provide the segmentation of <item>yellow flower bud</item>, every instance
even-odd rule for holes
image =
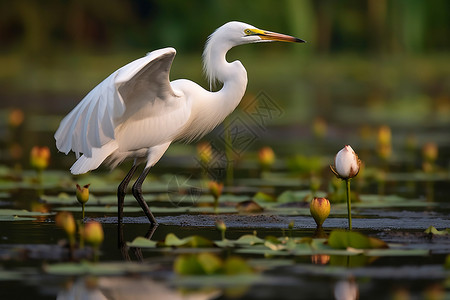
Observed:
[[[217,229],[221,232],[227,231],[226,230],[226,226],[223,220],[219,220],[215,222],[215,225]]]
[[[197,153],[199,158],[201,162],[205,164],[209,164],[211,162],[212,158],[212,148],[210,143],[206,142],[202,142],[197,145]]]
[[[50,151],[48,147],[44,146],[45,147],[34,146],[31,151],[30,156],[30,163],[32,167],[38,171],[41,171],[47,168],[49,164],[50,158]]]
[[[378,145],[391,145],[391,128],[385,125],[379,128],[377,138]]]
[[[59,212],[55,217],[55,222],[57,226],[63,228],[63,229],[69,237],[71,237],[75,234],[76,228],[75,219],[74,221],[73,215],[69,212]]]
[[[96,221],[89,221],[84,227],[83,234],[82,232],[85,241],[90,244],[94,247],[97,247],[103,242],[104,238],[104,232],[101,223],[100,223]]]
[[[14,128],[18,127],[23,123],[24,119],[24,112],[20,109],[13,109],[10,113],[8,122],[10,126]]]
[[[422,149],[422,154],[425,161],[429,163],[434,163],[436,160],[438,156],[438,148],[436,144],[431,142],[429,142],[424,145]]]
[[[266,146],[266,147],[261,148],[258,153],[258,157],[259,163],[263,169],[267,169],[271,167],[273,164],[275,160],[275,154],[271,147]]]
[[[327,132],[327,125],[326,121],[322,118],[318,117],[320,118],[316,118],[313,123],[313,130],[314,136],[321,139],[325,137]]]
[[[82,188],[80,185],[76,184],[76,188],[77,188],[76,192],[76,196],[79,203],[81,204],[85,204],[89,199],[89,188],[90,184],[84,185]]]
[[[311,202],[310,207],[310,212],[316,223],[318,227],[321,227],[323,223],[329,215],[330,211],[330,203],[328,199],[324,198],[319,198],[315,197]]]
[[[223,188],[223,183],[219,183],[215,181],[210,181],[208,184],[209,189],[211,194],[212,194],[215,199],[217,199],[221,196]]]

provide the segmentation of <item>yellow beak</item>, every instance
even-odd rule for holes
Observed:
[[[262,30],[256,29],[252,29],[253,35],[258,35],[262,40],[275,41],[291,42],[302,43],[307,43],[304,40],[291,36],[278,33]]]

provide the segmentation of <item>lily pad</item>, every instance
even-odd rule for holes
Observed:
[[[428,234],[444,236],[442,235],[448,235],[450,233],[450,229],[448,228],[443,230],[439,230],[434,227],[435,226],[429,226],[424,232]]]
[[[166,237],[164,242],[162,245],[169,247],[173,246],[176,247],[189,247],[194,248],[209,247],[213,247],[214,243],[211,241],[203,237],[197,235],[193,235],[182,239],[178,238],[175,234],[171,233],[168,233]]]
[[[253,273],[253,269],[249,266],[245,260],[236,256],[229,257],[224,260],[215,254],[206,252],[202,253],[192,254],[183,254],[177,257],[174,264],[174,268],[175,272],[181,275],[203,275],[224,274],[228,275],[249,274]]]
[[[117,215],[117,206],[86,206],[85,209],[86,213],[116,213]],[[80,206],[73,206],[71,207],[62,207],[54,208],[54,210],[59,211],[78,212],[82,211]],[[126,206],[128,207],[124,207],[124,212],[129,213],[137,212],[141,212],[143,210],[139,207],[134,207]]]
[[[56,275],[74,276],[81,275],[119,275],[133,273],[140,273],[153,271],[155,268],[155,266],[143,264],[129,262],[111,263],[93,263],[85,261],[80,262],[82,263],[68,263],[48,264],[43,267],[44,271],[49,274]]]
[[[389,247],[384,241],[371,237],[369,237],[357,232],[345,231],[338,231],[336,230],[331,232],[328,241],[329,246],[335,249],[346,249],[350,248],[361,249],[387,248]]]
[[[157,244],[157,242],[144,237],[137,237],[131,242],[127,242],[127,246],[129,247],[142,248],[156,248]]]
[[[9,209],[0,209],[0,216],[46,216],[53,215],[53,213],[49,213],[35,212],[25,210]]]

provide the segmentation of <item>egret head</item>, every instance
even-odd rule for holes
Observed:
[[[216,65],[218,61],[218,58],[223,58],[228,50],[235,46],[245,44],[263,42],[282,41],[286,42],[305,43],[305,41],[291,36],[259,29],[251,25],[241,22],[233,21],[225,24],[218,28],[214,33],[210,35],[206,44],[203,54],[204,71],[211,84],[217,79],[217,70]]]

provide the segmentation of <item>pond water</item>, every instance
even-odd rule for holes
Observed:
[[[226,127],[221,126],[206,138],[212,146],[212,161],[206,166],[197,155],[196,145],[174,144],[143,184],[144,196],[160,225],[153,229],[131,194],[126,197],[123,227],[117,225],[116,187],[126,173],[129,163],[113,171],[103,169],[73,178],[68,170],[74,159],[56,152],[52,135],[61,117],[57,115],[27,114],[27,125],[15,128],[1,123],[0,198],[0,299],[347,299],[408,299],[450,299],[450,232],[450,163],[450,140],[448,134],[448,120],[441,116],[432,122],[405,125],[396,123],[392,127],[392,153],[384,160],[378,152],[377,137],[381,122],[374,122],[365,127],[363,108],[349,103],[350,107],[339,109],[329,122],[337,124],[350,112],[357,117],[341,126],[328,126],[319,121],[313,124],[267,124],[245,108],[233,115],[228,124],[233,136],[231,157],[224,153]],[[343,183],[335,179],[329,168],[335,153],[350,142],[364,163],[364,168],[352,182],[353,200],[352,207],[353,231],[388,243],[388,249],[332,248],[329,237],[337,230],[347,229],[347,209],[343,194]],[[55,224],[55,215],[62,211],[70,211],[77,220],[81,220],[81,208],[75,197],[75,183],[91,184],[85,222],[95,220],[102,224],[105,237],[98,254],[90,245],[77,249],[70,258],[65,232]],[[51,151],[51,163],[38,180],[37,173],[28,166],[28,151],[35,145],[47,145]],[[309,211],[309,202],[313,195],[332,199],[331,212],[320,233]],[[271,145],[277,156],[275,163],[269,170],[262,172],[257,160],[259,148]],[[227,182],[217,208],[213,209],[214,198],[209,194],[207,182],[212,179]],[[430,140],[439,148],[439,156],[430,166],[423,166],[422,148]],[[199,274],[198,267],[202,260],[207,261],[205,269],[222,266],[208,275]],[[216,221],[223,221],[227,227],[224,240],[216,225]],[[233,179],[226,163],[233,156]],[[265,101],[267,96],[258,94],[259,101]],[[433,233],[424,233],[431,226],[435,227]],[[160,243],[144,242],[137,237]],[[0,113],[8,117],[10,109]]]
[[[315,237],[317,227],[309,213],[310,178],[297,170],[291,171],[281,157],[270,172],[261,173],[251,149],[244,158],[237,162],[233,184],[225,188],[216,211],[211,207],[213,200],[204,183],[205,173],[195,158],[195,149],[180,145],[167,155],[144,184],[144,195],[160,224],[156,229],[152,228],[131,195],[126,198],[124,223],[121,232],[117,224],[115,190],[126,168],[110,172],[100,171],[74,179],[67,171],[51,169],[43,171],[41,183],[35,181],[35,171],[23,171],[4,166],[1,172],[0,294],[2,299],[272,299],[351,299],[357,293],[361,299],[449,299],[449,271],[444,264],[450,249],[450,237],[446,228],[450,228],[449,172],[446,166],[439,166],[435,172],[425,174],[414,160],[410,166],[401,158],[390,163],[382,181],[373,179],[371,169],[364,170],[359,181],[355,179],[353,185],[360,200],[353,202],[353,230],[388,242],[390,252],[350,252],[339,253],[316,250],[278,250],[264,245],[221,245],[221,234],[215,227],[216,221],[221,220],[227,225],[226,240],[235,241],[244,236],[270,237],[297,239]],[[86,209],[86,220],[96,220],[102,224],[105,235],[97,262],[90,247],[78,250],[74,260],[69,259],[68,249],[61,241],[66,239],[65,233],[55,225],[54,214],[60,211],[71,211],[77,220],[81,218],[81,210],[75,199],[74,182],[91,183],[91,196]],[[229,257],[238,257],[253,270],[245,274],[179,275],[174,266],[181,256],[209,253],[225,261]],[[170,233],[182,238],[197,235],[217,242],[216,246],[200,247],[118,247],[120,238],[126,243],[150,234],[151,241],[164,241]],[[331,214],[324,224],[324,234],[329,235],[333,230],[347,228],[346,203],[332,203]],[[325,164],[332,164],[332,155],[318,154],[325,162],[320,168],[321,183],[317,195],[325,195],[330,192],[329,182],[334,181]],[[252,199],[264,209],[258,213],[241,213],[235,204]],[[430,225],[436,227],[442,234],[423,233]],[[259,191],[277,200],[268,201],[258,196]],[[189,155],[181,154],[181,147],[191,148]],[[448,159],[446,151],[440,153],[440,161]],[[72,269],[64,263],[72,263],[79,268]],[[67,267],[62,272],[57,266]]]

